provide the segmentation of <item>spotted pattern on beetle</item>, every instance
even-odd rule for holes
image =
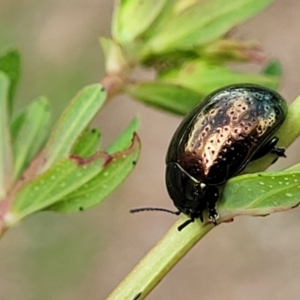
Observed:
[[[186,156],[178,160],[182,163],[182,167],[198,180],[202,180],[208,176],[213,166],[225,162],[231,161],[230,176],[234,175],[240,167],[241,157],[246,161],[260,142],[261,139],[273,133],[273,128],[276,121],[281,119],[284,111],[280,109],[280,105],[274,105],[274,98],[264,95],[263,92],[253,94],[252,92],[241,89],[233,92],[227,91],[220,93],[212,102],[210,98],[208,106],[205,101],[201,107],[201,112],[193,122],[186,142],[183,151]],[[234,161],[238,161],[235,167]],[[275,116],[279,116],[278,120]]]
[[[171,141],[166,158],[166,183],[169,194],[178,210],[190,216],[190,220],[180,226],[179,231],[196,218],[203,220],[203,211],[207,208],[209,218],[215,225],[218,216],[215,206],[228,179],[240,173],[250,161],[257,159],[271,152],[279,157],[284,156],[284,149],[275,146],[279,139],[273,135],[283,122],[287,113],[287,106],[285,100],[276,92],[261,86],[250,84],[240,84],[226,87],[212,93],[188,114],[177,129]]]

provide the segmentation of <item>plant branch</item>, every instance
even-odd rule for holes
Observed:
[[[187,216],[181,216],[170,229],[154,247],[139,263],[107,298],[107,300],[115,300],[124,299],[122,300],[144,299],[151,291],[164,277],[185,255],[188,251],[215,226],[211,224],[203,224],[198,220],[186,227],[183,231],[179,232],[177,227],[187,220]]]

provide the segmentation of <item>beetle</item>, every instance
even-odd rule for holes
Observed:
[[[198,217],[203,223],[203,213],[207,208],[209,220],[217,225],[218,214],[216,208],[217,202],[227,181],[244,170],[248,163],[264,156],[269,153],[274,153],[277,157],[285,157],[285,149],[276,146],[279,139],[274,134],[284,121],[287,113],[287,105],[284,99],[276,92],[265,87],[253,84],[235,84],[220,89],[210,94],[185,117],[172,137],[166,157],[166,185],[168,193],[179,212],[174,212],[163,209],[150,208],[138,209],[132,212],[143,210],[163,210],[178,214],[183,213],[191,217],[186,222],[179,226],[178,230],[181,230]]]

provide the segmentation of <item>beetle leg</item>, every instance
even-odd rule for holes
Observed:
[[[277,155],[279,157],[284,157],[286,158],[285,152],[285,148],[279,147],[275,147],[269,151],[273,154]]]
[[[210,209],[209,212],[209,219],[215,226],[217,225],[217,221],[215,220],[217,220],[219,216],[215,209],[214,207],[214,209]]]
[[[186,227],[188,225],[193,222],[194,222],[194,218],[192,215],[191,218],[187,220],[183,223],[180,225],[179,225],[177,229],[179,230],[177,231],[180,231]]]
[[[219,198],[219,190],[217,187],[213,186],[209,187],[209,192],[208,194],[209,198],[207,202],[208,217],[210,221],[212,221],[214,225],[217,225],[217,220],[219,216],[216,210],[216,209],[215,205]]]
[[[261,149],[252,156],[251,161],[258,159],[264,156],[269,153],[271,153],[277,155],[277,158],[272,162],[274,163],[278,158],[279,157],[286,157],[285,153],[285,149],[280,147],[276,147],[276,145],[279,140],[279,138],[278,137],[274,137],[268,141]]]
[[[203,212],[201,211],[198,215],[199,218],[202,223],[203,223]]]

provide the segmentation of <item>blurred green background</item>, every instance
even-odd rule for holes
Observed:
[[[181,118],[157,112],[127,98],[119,97],[106,106],[95,122],[103,131],[104,145],[111,142],[137,112],[142,118],[142,127],[140,134],[143,145],[142,157],[135,171],[120,189],[113,194],[103,205],[77,215],[62,215],[51,213],[42,213],[27,219],[4,236],[0,245],[0,300],[7,300],[57,300],[103,299],[133,267],[173,223],[174,216],[157,213],[130,215],[127,211],[133,207],[146,205],[173,208],[172,203],[167,196],[164,185],[164,156],[170,139]],[[299,208],[289,212],[276,214],[266,218],[237,218],[232,224],[219,226],[199,244],[188,255],[153,292],[147,299],[244,299],[299,299],[300,254],[298,250],[300,246],[299,231],[300,225]],[[38,95],[46,95],[52,103],[54,120],[58,116],[73,95],[86,84],[100,81],[104,74],[103,58],[97,37],[109,34],[113,1],[106,0],[26,0],[0,0],[0,52],[14,45],[21,50],[23,57],[23,73],[17,96],[17,104],[20,109]],[[263,13],[235,30],[235,35],[243,39],[259,39],[270,58],[279,58],[283,65],[284,75],[280,91],[290,102],[300,93],[299,18],[300,4],[299,0],[275,0],[273,5]],[[287,151],[288,159],[279,161],[274,167],[279,169],[299,160],[299,141]]]

